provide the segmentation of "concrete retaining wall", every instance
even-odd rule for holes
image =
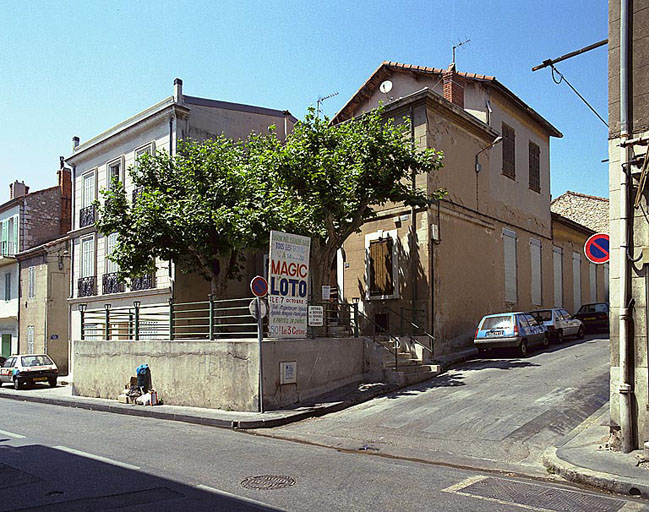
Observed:
[[[243,411],[256,411],[258,404],[258,349],[256,340],[200,341],[79,341],[75,343],[73,395],[116,399],[139,364],[148,363],[151,369],[153,385],[166,404],[181,405]],[[365,378],[381,379],[382,373],[382,352],[371,342],[362,338],[332,339],[314,339],[265,341],[263,354],[264,372],[264,401],[266,410],[282,408]],[[283,362],[295,362],[295,383],[281,384],[280,369]]]

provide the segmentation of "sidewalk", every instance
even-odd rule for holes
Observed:
[[[649,499],[649,462],[638,464],[643,455],[643,449],[626,454],[608,449],[606,445],[609,437],[609,404],[607,403],[568,435],[561,446],[548,448],[543,457],[544,465],[551,471],[570,481],[622,494],[640,496]]]
[[[121,414],[150,417],[225,428],[244,429],[270,428],[337,411],[369,400],[375,397],[395,390],[396,386],[383,383],[362,383],[343,387],[309,401],[296,408],[263,412],[240,412],[184,406],[164,405],[150,407],[120,403],[116,400],[73,396],[70,385],[62,385],[52,388],[38,384],[30,388],[17,390],[4,386],[0,387],[0,399],[8,399],[41,403]]]

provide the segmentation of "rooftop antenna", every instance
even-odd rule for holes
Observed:
[[[454,66],[456,59],[456,49],[464,45],[469,43],[471,41],[469,38],[465,38],[465,39],[452,46],[452,63]]]
[[[380,85],[379,90],[385,95],[388,102],[391,102],[393,98],[389,96],[389,92],[392,90],[393,84],[390,80],[384,80]]]
[[[339,92],[335,92],[323,97],[321,96],[318,97],[317,101],[316,116],[318,117],[320,113],[320,105],[326,100],[336,96],[340,93]]]

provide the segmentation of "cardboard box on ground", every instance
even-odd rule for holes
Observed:
[[[137,377],[130,377],[129,383],[125,385],[124,392],[118,396],[118,402],[127,404],[150,405],[161,405],[162,401],[158,399],[157,391],[152,388],[151,379],[151,374],[148,365],[142,365],[137,368]]]

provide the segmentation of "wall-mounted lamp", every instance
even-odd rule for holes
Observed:
[[[488,150],[494,146],[502,142],[503,138],[502,136],[498,136],[493,141],[493,142],[482,149],[475,155],[475,173],[479,173],[481,169],[478,158],[480,154]]]

